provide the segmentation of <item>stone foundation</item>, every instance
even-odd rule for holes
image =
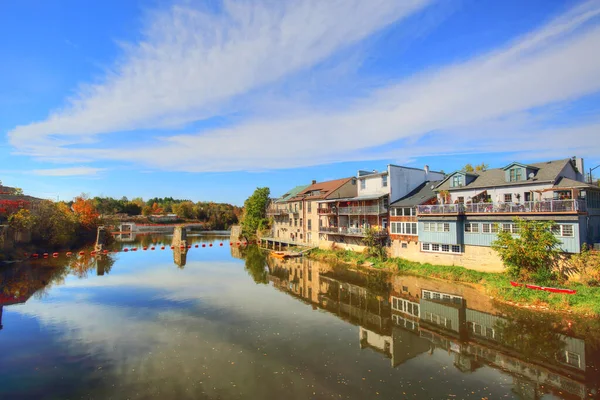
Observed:
[[[416,262],[450,266],[460,266],[474,270],[488,272],[504,272],[504,266],[502,261],[495,251],[489,247],[464,245],[462,254],[451,254],[427,252],[420,251],[420,244],[416,242],[402,242],[394,240],[390,249],[389,253],[391,257],[397,257]],[[406,243],[406,248],[402,248],[402,243]]]

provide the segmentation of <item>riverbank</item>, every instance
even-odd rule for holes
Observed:
[[[547,286],[557,286],[578,290],[575,295],[555,294],[543,291],[512,287],[508,276],[501,273],[493,273],[477,271],[458,266],[443,266],[414,262],[398,258],[390,258],[384,262],[363,254],[345,250],[330,250],[314,249],[309,257],[321,261],[343,263],[355,266],[365,266],[400,274],[408,274],[468,284],[477,286],[484,293],[499,301],[521,307],[534,308],[556,312],[568,312],[585,316],[600,316],[600,288],[574,283],[562,284],[558,283]]]

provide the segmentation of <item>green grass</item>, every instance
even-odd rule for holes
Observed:
[[[600,288],[574,283],[563,284],[556,282],[548,282],[546,286],[562,287],[574,289],[578,292],[573,295],[557,294],[524,288],[515,288],[510,285],[510,278],[505,274],[484,272],[467,269],[459,266],[444,266],[410,261],[398,258],[391,258],[384,261],[359,253],[347,250],[328,250],[316,249],[310,253],[311,258],[327,262],[342,263],[359,266],[369,261],[374,268],[387,270],[393,273],[406,274],[441,279],[449,281],[478,285],[485,293],[502,301],[515,303],[521,306],[541,306],[553,311],[571,311],[575,314],[600,316]]]

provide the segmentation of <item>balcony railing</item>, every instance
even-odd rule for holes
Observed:
[[[266,214],[270,216],[283,215],[288,214],[290,211],[288,209],[284,208],[268,208],[266,212]]]
[[[572,199],[570,200],[550,200],[534,201],[519,203],[482,203],[466,204],[428,205],[418,205],[418,215],[452,214],[475,213],[497,213],[501,214],[536,213],[570,213],[587,212],[587,207],[585,201],[581,200]]]
[[[337,212],[337,208],[333,207],[328,207],[326,208],[318,208],[317,211],[319,215],[327,215],[336,214]]]
[[[366,236],[368,228],[344,227],[319,227],[319,231],[323,233],[327,233],[334,234],[352,236]],[[385,235],[388,233],[384,230],[376,230],[375,233],[377,235]]]
[[[383,214],[388,212],[387,208],[380,206],[352,206],[348,207],[338,207],[338,214],[343,215],[376,215]]]

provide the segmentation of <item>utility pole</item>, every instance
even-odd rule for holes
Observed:
[[[593,168],[590,168],[589,173],[589,183],[592,184],[593,184],[592,171],[600,167],[600,165],[597,166]]]

